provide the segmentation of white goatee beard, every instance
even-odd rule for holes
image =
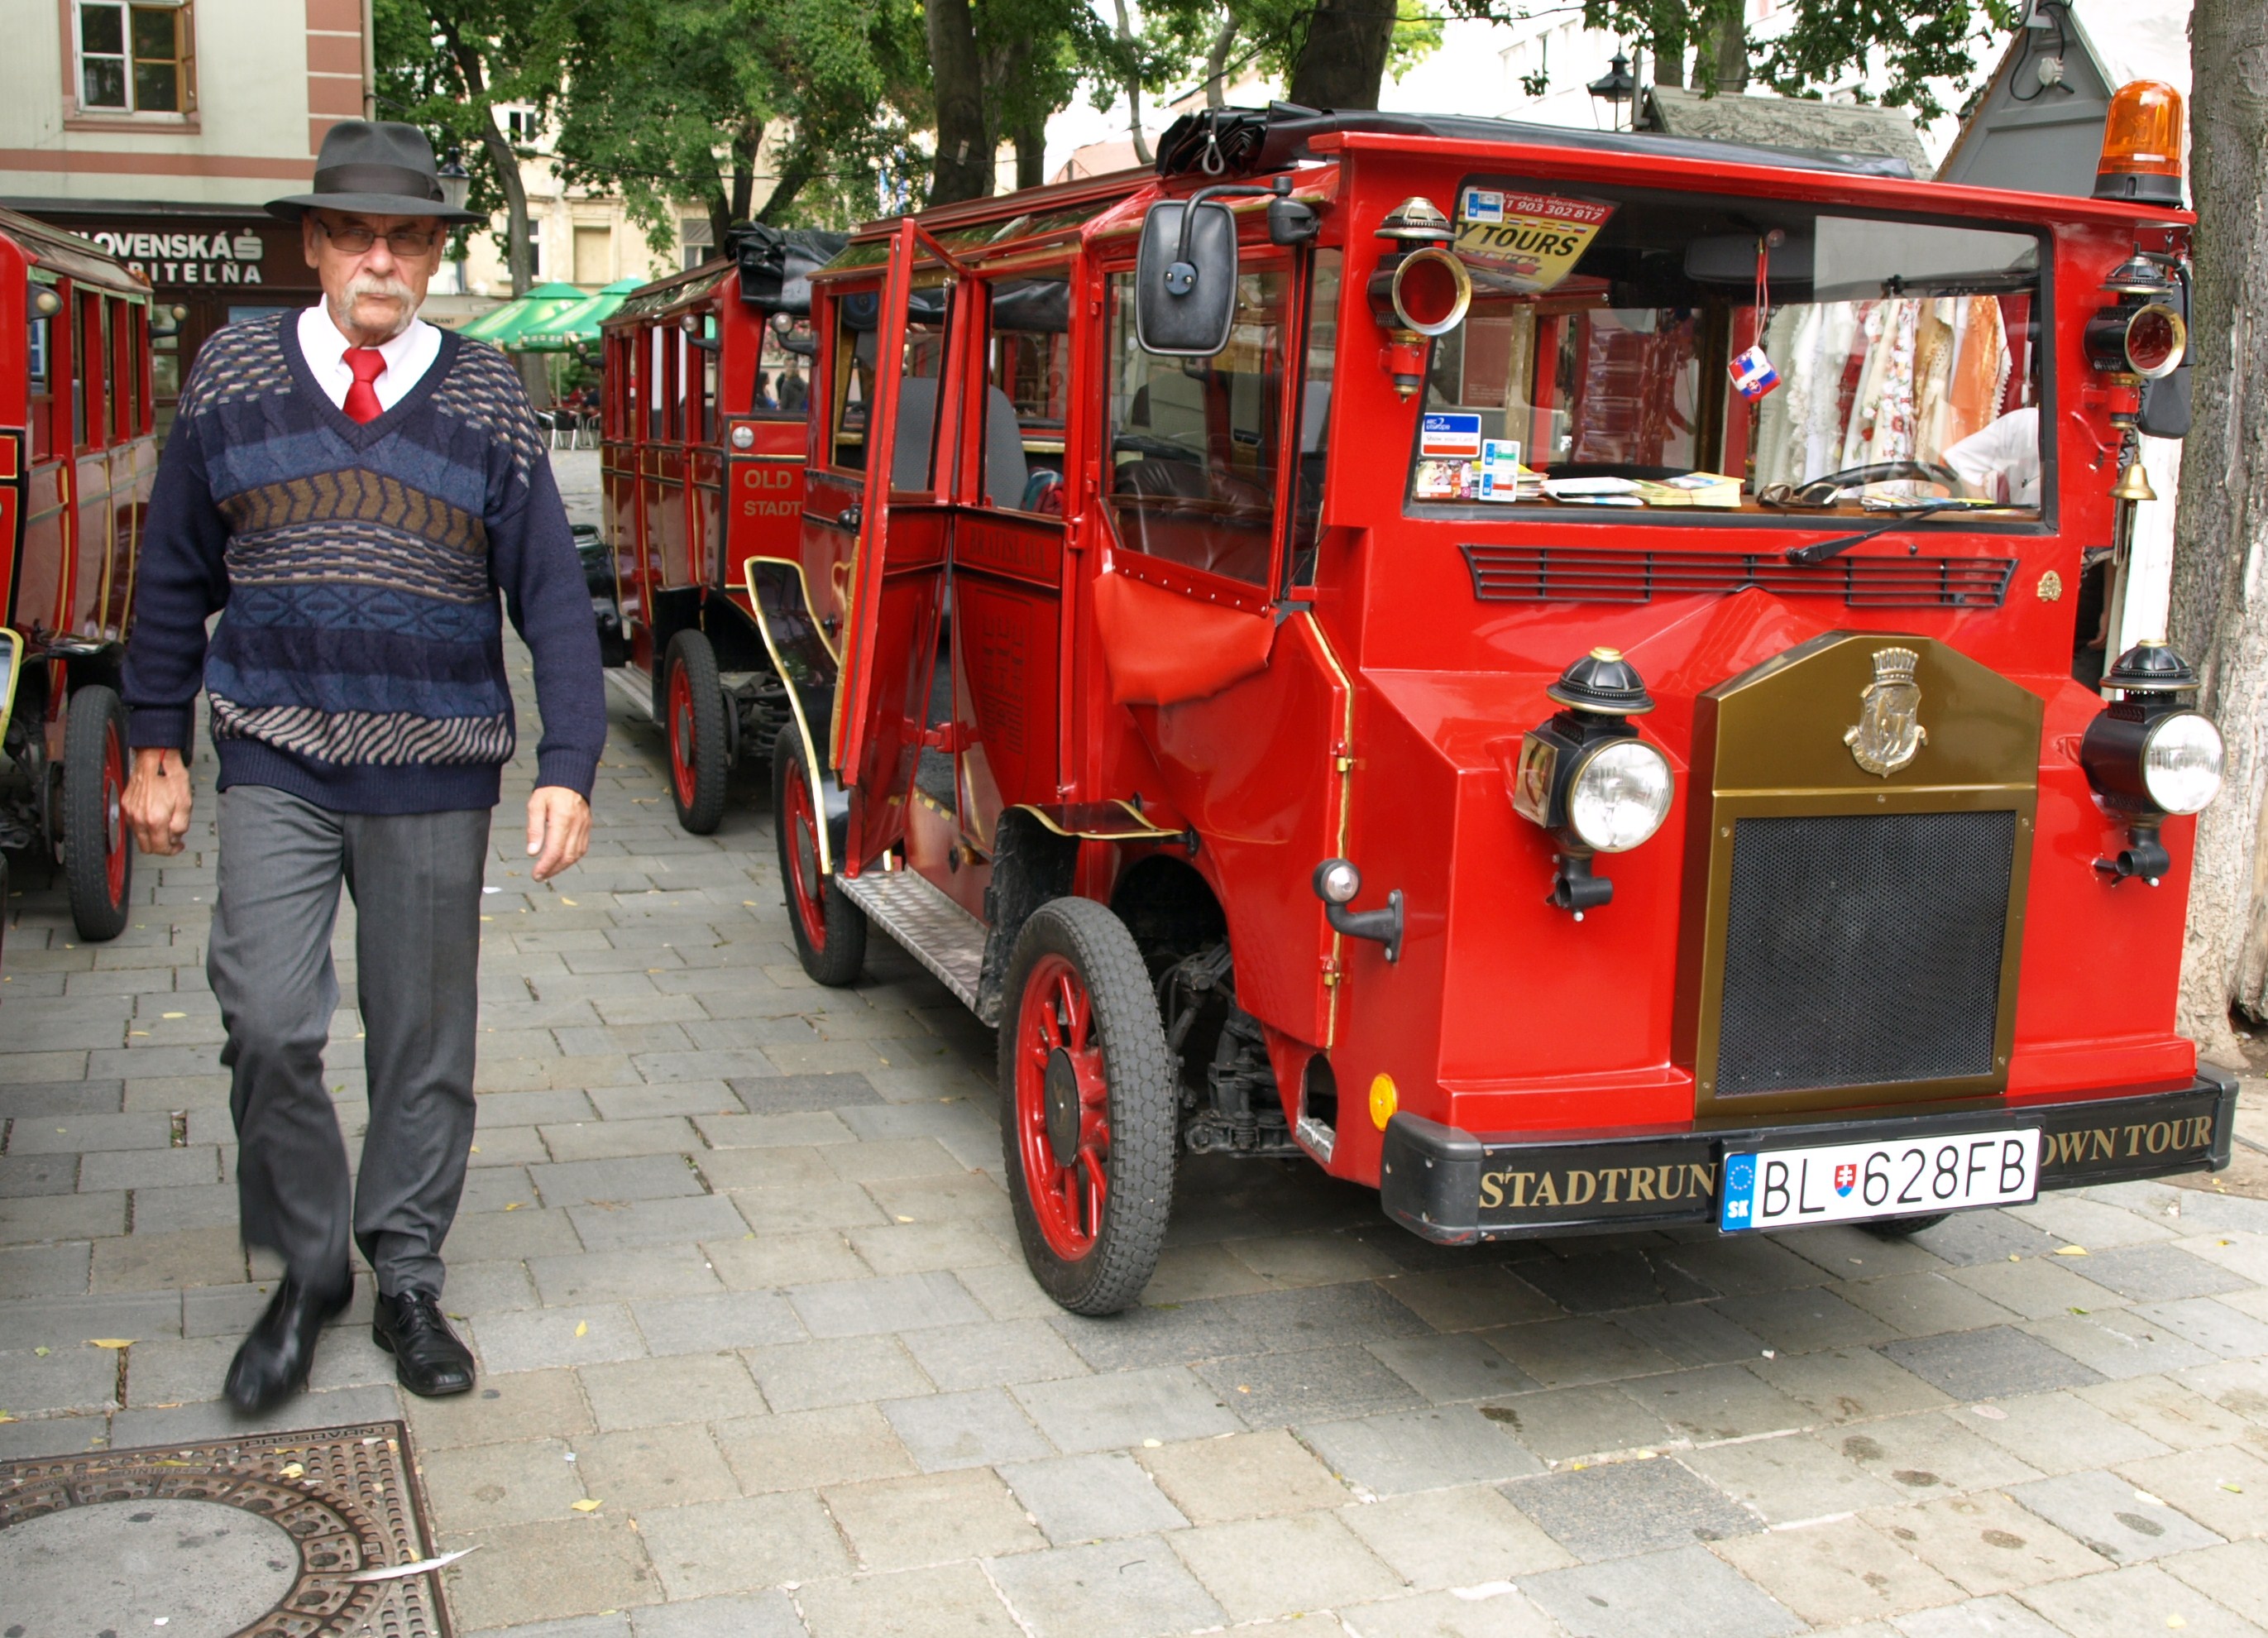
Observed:
[[[350,282],[342,300],[326,299],[335,325],[342,334],[351,334],[357,328],[354,314],[358,299],[365,295],[393,299],[398,303],[396,321],[380,340],[381,344],[403,334],[416,319],[418,305],[416,292],[402,280],[364,273]]]

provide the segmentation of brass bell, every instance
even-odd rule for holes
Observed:
[[[2150,483],[2141,461],[2138,456],[2126,466],[2122,476],[2110,492],[2113,499],[2124,502],[2155,501],[2159,497]]]

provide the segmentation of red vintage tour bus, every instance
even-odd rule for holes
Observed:
[[[2174,93],[2143,85],[2119,93],[2095,201],[1933,186],[1886,162],[1408,114],[1211,110],[1169,132],[1156,171],[1095,178],[870,224],[811,279],[808,429],[725,415],[731,446],[801,469],[794,513],[725,512],[729,549],[789,712],[771,753],[780,869],[799,956],[814,979],[848,985],[880,927],[998,1029],[1006,1171],[1028,1262],[1059,1303],[1098,1314],[1135,1301],[1157,1258],[1179,1155],[1296,1155],[1377,1190],[1390,1218],[1436,1243],[1643,1227],[1733,1234],[1854,1220],[1892,1232],[2048,1190],[2225,1165],[2235,1091],[2172,1028],[2193,815],[2218,790],[2221,746],[2180,657],[2153,643],[2105,661],[2097,646],[2142,495],[2137,439],[2182,431],[2188,243]],[[667,417],[694,358],[659,332],[661,391],[618,373],[615,417]],[[640,309],[665,318],[731,281],[713,269],[652,289]],[[647,546],[625,595],[653,584]]]
[[[105,941],[122,931],[128,916],[133,845],[119,813],[127,771],[125,712],[115,688],[129,624],[138,546],[155,472],[149,285],[88,240],[0,209],[0,744],[15,776],[0,793],[0,847],[41,850],[62,864],[78,936]]]

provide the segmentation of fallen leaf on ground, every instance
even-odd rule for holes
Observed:
[[[2084,1257],[2089,1255],[2086,1248],[2074,1244],[2068,1244],[2058,1249],[2054,1255],[2067,1257]]]
[[[87,1344],[95,1347],[114,1350],[122,1350],[131,1347],[136,1339],[129,1339],[101,1338],[87,1339]]]
[[[287,1479],[297,1479],[304,1477],[306,1472],[305,1465],[296,1461],[284,1465],[279,1471],[280,1476]]]
[[[573,1502],[570,1505],[573,1510],[585,1513],[595,1511],[603,1504],[597,1499],[585,1498]]]
[[[575,1330],[574,1335],[578,1338],[585,1336],[588,1331],[587,1321],[578,1321]]]

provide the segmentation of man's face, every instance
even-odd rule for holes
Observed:
[[[311,209],[302,214],[303,247],[308,265],[318,271],[329,315],[341,332],[363,346],[379,344],[403,332],[414,319],[443,255],[446,236],[438,218],[372,215]],[[423,237],[424,249],[409,253],[395,248],[388,236]],[[367,248],[350,249],[339,241],[343,237],[350,246],[366,234],[372,238]]]

